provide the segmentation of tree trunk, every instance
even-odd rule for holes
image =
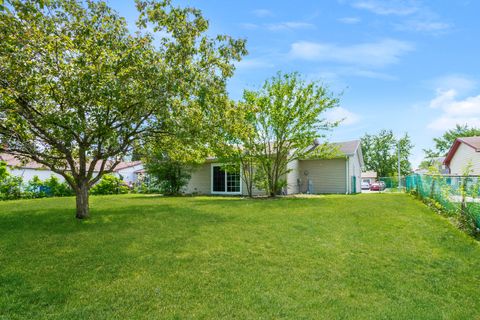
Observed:
[[[85,219],[89,217],[89,202],[88,185],[86,182],[82,182],[77,186],[76,191],[76,218],[79,219]]]

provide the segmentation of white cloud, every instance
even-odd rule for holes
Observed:
[[[361,1],[356,1],[351,5],[356,8],[366,10],[379,15],[393,15],[404,16],[413,14],[419,10],[418,6],[414,2],[410,1],[390,0],[365,0]]]
[[[297,29],[312,29],[316,26],[310,23],[294,21],[289,21],[291,22],[285,22],[270,24],[266,24],[266,28],[269,30],[274,31],[290,30]]]
[[[360,22],[361,20],[360,18],[356,17],[342,17],[344,18],[339,18],[338,21],[345,24],[356,24]]]
[[[455,90],[459,94],[465,94],[471,91],[477,87],[477,81],[469,76],[460,74],[449,74],[434,79],[427,82],[432,88],[436,88],[437,90],[446,91],[451,89]]]
[[[408,20],[408,21],[397,25],[396,28],[397,30],[406,31],[410,31],[439,34],[448,31],[452,26],[448,23],[437,21]]]
[[[478,127],[480,126],[480,95],[467,97],[462,99],[458,99],[458,93],[455,89],[445,90],[438,89],[437,92],[436,97],[430,101],[429,106],[434,109],[441,110],[441,115],[428,124],[428,128],[436,130],[443,130],[451,128],[458,124],[466,124]]]
[[[249,69],[249,70],[253,69],[270,68],[274,67],[274,64],[268,61],[261,59],[256,58],[252,58],[250,59],[244,59],[234,64],[236,65],[237,70],[242,69]]]
[[[376,42],[355,44],[355,45],[340,46],[336,44],[311,42],[305,41],[296,42],[291,45],[290,56],[294,58],[316,61],[330,61],[355,65],[375,66],[379,67],[398,62],[400,56],[408,52],[413,50],[413,45],[407,42],[393,39],[386,39]]]
[[[269,10],[267,9],[255,9],[257,10],[253,10],[252,13],[253,14],[258,17],[262,18],[267,17],[271,17],[275,15]]]
[[[245,29],[252,30],[257,29],[259,26],[257,24],[251,23],[243,23],[239,25],[241,26],[241,27]]]
[[[325,112],[325,116],[326,120],[332,122],[341,121],[341,125],[343,125],[348,126],[356,123],[360,121],[360,116],[342,107],[335,107],[337,108],[330,109]]]

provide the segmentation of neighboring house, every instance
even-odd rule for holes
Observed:
[[[361,171],[364,164],[363,157],[359,140],[332,144],[338,147],[339,153],[337,157],[329,159],[312,159],[296,160],[289,163],[288,167],[290,171],[284,178],[288,184],[283,193],[290,194],[306,193],[319,194],[348,194],[361,192]],[[204,164],[200,166],[192,173],[191,178],[185,189],[185,193],[211,194],[228,195],[247,195],[246,187],[242,179],[240,171],[234,172],[225,172],[222,168],[222,164],[213,159],[208,159]],[[257,195],[263,194],[262,190],[254,189],[254,194]],[[310,149],[310,153],[318,147],[315,143]]]
[[[114,171],[114,175],[115,175],[130,185],[136,183],[138,180],[138,172],[143,171],[143,165],[141,161],[133,161],[131,162],[122,162],[118,164]]]
[[[41,180],[45,180],[53,176],[57,177],[62,183],[65,179],[59,174],[55,173],[45,166],[34,161],[24,162],[21,161],[11,154],[2,153],[0,156],[0,161],[6,162],[9,173],[15,176],[22,177],[23,181],[27,182],[37,175]],[[137,180],[137,175],[135,171],[144,169],[141,161],[135,161],[133,162],[122,162],[118,164],[113,173],[115,175],[121,178],[128,183],[135,183]],[[95,175],[99,172],[100,164],[97,165],[93,174]]]
[[[361,182],[363,183],[365,182],[371,184],[376,181],[377,181],[377,172],[373,171],[366,171],[361,173]]]
[[[480,175],[480,136],[474,137],[467,137],[457,138],[453,144],[443,162],[447,168],[447,173],[453,175],[464,175],[467,167],[471,165],[471,169],[468,175]]]
[[[38,176],[42,180],[49,179],[52,175],[58,178],[62,183],[65,179],[60,175],[51,171],[51,170],[45,167],[45,166],[34,161],[24,162],[21,161],[14,156],[10,154],[2,153],[0,156],[0,161],[4,161],[10,174],[14,176],[21,177],[25,183],[30,180],[35,176]]]

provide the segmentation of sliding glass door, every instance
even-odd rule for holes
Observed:
[[[212,193],[217,194],[241,194],[241,181],[240,170],[232,170],[230,167],[229,170],[224,170],[220,164],[212,164]]]

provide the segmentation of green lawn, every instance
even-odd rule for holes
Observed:
[[[74,220],[74,198],[67,198],[0,202],[0,319],[215,319],[219,318],[254,319],[472,319],[480,317],[480,245],[419,202],[403,194],[371,194],[352,196],[331,196],[303,199],[250,200],[226,198],[169,198],[135,195],[91,197],[92,219],[82,222]]]

